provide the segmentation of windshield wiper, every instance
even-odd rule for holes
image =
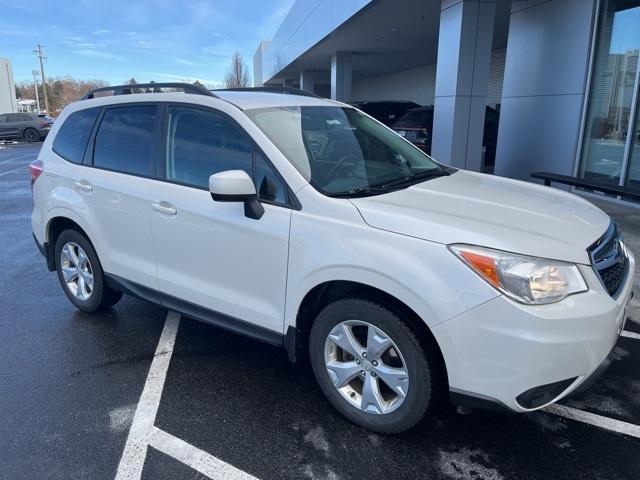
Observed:
[[[387,183],[383,184],[378,187],[385,190],[403,185],[408,184],[418,183],[418,181],[426,180],[450,175],[450,172],[446,170],[428,170],[430,171],[417,172]]]
[[[388,189],[380,187],[362,186],[364,187],[358,187],[348,191],[335,193],[326,193],[327,196],[337,198],[352,197],[372,195],[384,193],[388,193]]]

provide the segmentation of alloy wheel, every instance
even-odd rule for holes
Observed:
[[[400,407],[407,396],[409,385],[409,375],[407,367],[399,348],[387,334],[376,326],[360,320],[348,320],[340,323],[331,330],[326,339],[324,353],[325,367],[334,386],[349,403],[362,411],[377,415],[390,413]]]
[[[60,260],[61,269],[64,280],[68,289],[73,296],[78,299],[84,301],[88,300],[93,291],[94,285],[93,269],[87,255],[79,245],[73,242],[68,242],[62,247]]]

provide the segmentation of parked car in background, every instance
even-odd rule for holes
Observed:
[[[0,139],[22,139],[31,142],[42,141],[47,135],[51,128],[53,121],[46,118],[40,118],[37,114],[27,113],[6,113],[0,115]]]
[[[362,102],[355,102],[351,104],[359,109],[386,125],[390,126],[401,117],[409,110],[420,107],[419,104],[409,101],[364,101]]]
[[[43,113],[38,113],[40,114],[37,114],[39,118],[45,119],[51,123],[53,123],[55,120],[56,119],[48,115]]]
[[[408,111],[391,126],[394,130],[429,155],[431,151],[433,124],[433,105],[416,108]],[[485,115],[485,124],[483,138],[483,145],[485,148],[485,160],[483,166],[483,171],[492,171],[495,164],[495,158],[499,117],[499,111],[487,105]]]

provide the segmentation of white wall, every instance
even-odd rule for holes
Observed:
[[[17,108],[15,94],[15,87],[12,68],[11,61],[7,59],[0,59],[0,113],[16,112]]]
[[[436,64],[433,64],[358,81],[353,83],[352,97],[354,101],[371,100],[410,100],[422,105],[434,105]],[[506,49],[492,51],[490,76],[489,80],[487,102],[492,104],[501,103],[503,77],[506,53]]]

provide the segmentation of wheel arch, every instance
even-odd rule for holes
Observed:
[[[307,292],[299,306],[296,316],[296,325],[288,329],[285,342],[290,359],[295,360],[308,357],[307,348],[312,325],[320,311],[327,305],[335,301],[346,298],[363,298],[379,304],[390,310],[407,322],[410,328],[414,330],[426,351],[432,352],[437,363],[437,370],[442,376],[441,381],[448,382],[447,372],[443,354],[437,341],[426,322],[422,319],[414,309],[395,296],[379,288],[363,283],[347,280],[332,280],[320,283]]]
[[[90,237],[84,228],[80,225],[78,221],[67,216],[57,215],[49,219],[45,231],[46,237],[45,250],[47,262],[47,265],[50,271],[54,271],[56,269],[55,246],[58,236],[65,230],[75,230],[81,234],[90,242],[95,250],[95,246]]]

